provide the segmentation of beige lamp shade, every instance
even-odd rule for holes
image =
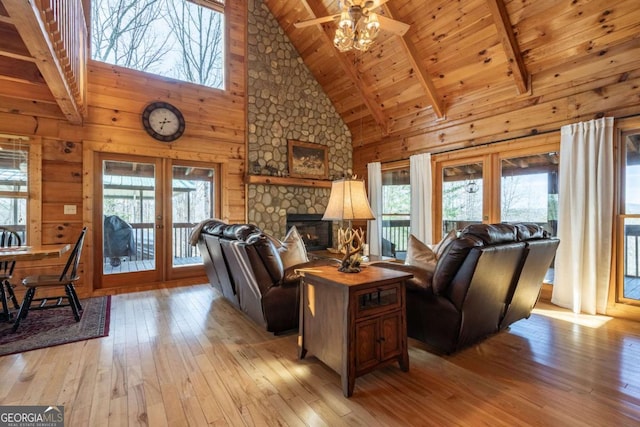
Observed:
[[[375,219],[368,201],[363,180],[343,178],[332,182],[330,197],[327,208],[322,219],[325,220],[371,220]]]

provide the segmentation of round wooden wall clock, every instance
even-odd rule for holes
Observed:
[[[163,142],[171,142],[179,138],[185,132],[185,121],[181,112],[174,106],[165,102],[154,102],[146,106],[142,114],[142,121],[144,128],[151,137]]]

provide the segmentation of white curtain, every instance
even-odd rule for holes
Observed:
[[[368,174],[368,195],[371,208],[376,219],[367,222],[367,231],[369,246],[369,251],[371,255],[382,255],[382,187],[381,162],[373,162],[367,164]]]
[[[430,153],[424,153],[410,156],[410,176],[411,198],[410,221],[410,232],[423,243],[432,244],[432,186],[431,157]]]
[[[552,298],[554,304],[571,309],[576,313],[583,312],[590,314],[605,313],[610,275],[613,210],[614,176],[613,141],[613,118],[604,118],[565,126],[561,130],[559,181],[558,230],[560,243],[555,262],[555,275]]]

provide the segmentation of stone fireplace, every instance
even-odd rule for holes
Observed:
[[[286,223],[287,232],[294,225],[302,237],[308,251],[319,250],[323,250],[332,247],[332,221],[322,221],[322,214],[287,214]]]
[[[247,109],[247,158],[244,167],[247,175],[287,178],[283,183],[250,183],[247,187],[247,221],[258,226],[264,231],[279,239],[285,236],[288,227],[286,215],[307,214],[319,214],[325,211],[330,195],[330,187],[317,185],[313,181],[317,179],[289,179],[288,150],[289,140],[326,146],[329,159],[327,181],[352,175],[352,145],[351,132],[320,85],[304,64],[297,51],[262,0],[250,0],[248,4]],[[332,221],[326,221],[321,226],[319,218],[315,226],[332,229]],[[306,243],[313,247],[322,245],[321,250],[331,246],[330,239],[328,244]]]

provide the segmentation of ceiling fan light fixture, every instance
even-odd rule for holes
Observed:
[[[377,14],[371,11],[380,7],[391,0],[339,0],[338,4],[341,10],[340,14],[326,16],[295,23],[295,28],[303,28],[331,21],[335,22],[337,26],[334,38],[334,46],[343,52],[353,49],[365,51],[373,44],[374,40],[382,28],[381,19],[384,24],[384,30],[402,37],[410,26],[406,24]]]
[[[341,14],[340,19],[338,25],[338,27],[344,31],[353,30],[354,22],[351,17],[348,10],[345,9]]]
[[[367,29],[371,35],[372,38],[375,38],[380,27],[380,22],[379,22],[377,14],[373,12],[372,12],[367,16],[366,27]]]
[[[348,36],[344,33],[342,29],[338,28],[335,35],[334,40],[334,46],[341,52],[345,52],[353,48],[353,36]]]
[[[379,22],[375,14],[372,22],[369,17],[362,16],[355,25],[355,32],[353,27],[342,26],[345,21],[341,20],[339,23],[339,28],[337,28],[334,39],[334,46],[339,49],[339,51],[344,52],[352,49],[356,49],[361,51],[365,51],[369,49],[378,33],[379,29]]]

